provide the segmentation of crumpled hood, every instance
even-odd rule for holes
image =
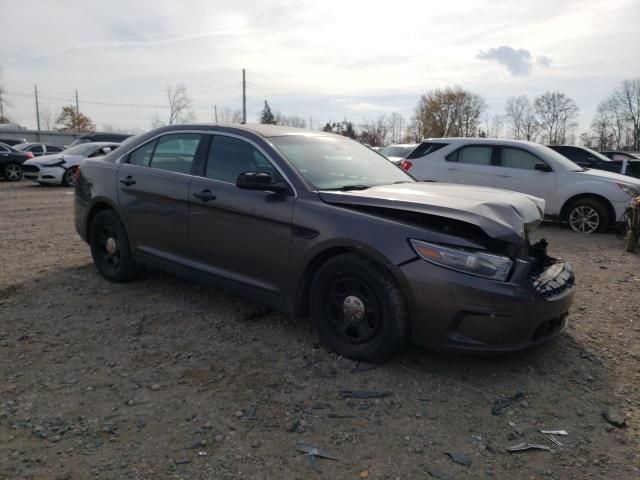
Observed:
[[[360,191],[319,191],[322,200],[330,204],[357,205],[404,210],[453,219],[476,225],[491,237],[519,245],[524,244],[524,231],[533,229],[542,221],[545,204],[544,200],[530,195],[492,188],[453,184],[426,182],[415,182],[374,187]]]
[[[45,155],[34,158],[29,160],[24,163],[30,165],[34,165],[41,166],[47,164],[52,164],[56,163],[61,160],[63,160],[67,163],[72,164],[76,164],[80,162],[85,157],[81,155],[67,155],[59,153],[54,154]]]

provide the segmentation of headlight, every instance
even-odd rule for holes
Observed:
[[[506,281],[509,275],[513,263],[510,258],[483,252],[450,247],[440,245],[412,239],[410,241],[414,249],[419,256],[427,261],[443,267],[469,274],[502,281]]]
[[[640,195],[640,190],[638,187],[631,185],[623,183],[617,183],[618,187],[624,191],[628,195],[633,197],[638,196]]]

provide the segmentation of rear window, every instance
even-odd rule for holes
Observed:
[[[418,158],[432,153],[448,145],[447,143],[431,142],[423,142],[417,146],[406,158],[409,159]]]

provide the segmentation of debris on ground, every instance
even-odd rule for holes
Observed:
[[[503,398],[495,400],[494,404],[491,410],[492,415],[501,415],[503,411],[510,406],[524,399],[524,392],[518,392],[512,396],[507,398]]]
[[[344,390],[340,390],[339,393],[342,398],[367,399],[383,398],[389,396],[394,392],[388,391],[362,391]]]
[[[523,442],[519,444],[508,447],[506,450],[511,453],[529,450],[541,450],[550,451],[551,449],[544,445],[528,443]]]
[[[451,459],[452,461],[461,465],[468,466],[472,463],[468,456],[463,453],[454,451],[448,451],[450,452],[445,452]]]
[[[299,452],[304,453],[306,457],[307,457],[312,468],[317,471],[320,471],[316,461],[317,458],[321,458],[336,461],[338,461],[338,458],[324,451],[313,445],[304,443],[299,443],[295,445],[295,449]]]
[[[546,438],[557,446],[559,447],[563,447],[564,445],[558,440],[552,436],[551,435],[547,435]]]
[[[626,426],[626,420],[613,408],[608,406],[602,409],[602,415],[607,422],[619,428],[622,428]]]
[[[427,472],[430,476],[438,480],[455,480],[453,476],[449,475],[449,474],[437,469],[428,469]]]
[[[540,433],[550,435],[561,435],[565,436],[569,434],[568,433],[566,430],[540,430]]]

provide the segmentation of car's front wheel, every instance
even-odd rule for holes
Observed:
[[[75,179],[75,175],[77,168],[78,167],[69,167],[64,173],[62,179],[62,185],[65,186],[70,186],[74,187],[76,183]]]
[[[585,198],[574,201],[569,207],[567,217],[571,229],[579,233],[587,233],[602,232],[608,227],[610,220],[607,208],[601,201],[593,198]]]
[[[20,164],[15,163],[11,163],[4,166],[3,173],[4,178],[8,181],[20,181],[23,177],[23,171]]]
[[[405,300],[399,287],[391,275],[372,261],[357,254],[345,253],[332,258],[320,267],[312,283],[310,303],[313,320],[322,342],[330,349],[344,356],[355,360],[380,361],[389,357],[407,343],[408,315]]]
[[[141,269],[133,257],[125,229],[117,214],[112,210],[105,210],[97,214],[92,221],[90,229],[90,245],[94,264],[101,275],[108,280],[114,282],[126,282],[135,279],[139,274]]]

